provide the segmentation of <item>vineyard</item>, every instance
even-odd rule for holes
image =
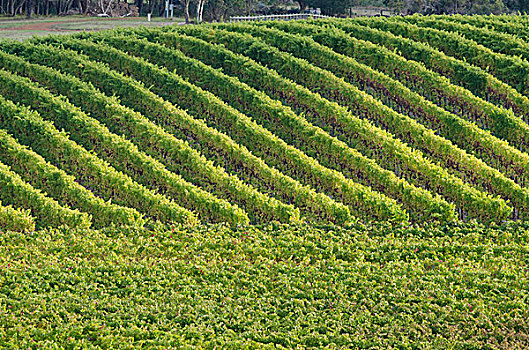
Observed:
[[[396,19],[362,18],[351,20],[328,19],[128,29],[0,42],[0,132],[2,189],[0,198],[14,228],[80,227],[102,228],[111,225],[141,226],[154,222],[187,224],[210,223],[248,224],[318,222],[341,225],[354,222],[422,223],[429,220],[443,223],[474,220],[483,223],[528,219],[529,203],[529,48],[520,36],[491,29],[504,18],[430,17],[410,16]],[[526,19],[522,17],[512,20],[522,34]]]
[[[58,344],[65,347],[226,347],[437,348],[529,348],[528,224],[529,220],[529,16],[415,16],[308,20],[129,28],[33,38],[25,41],[0,40],[0,347],[46,348]]]

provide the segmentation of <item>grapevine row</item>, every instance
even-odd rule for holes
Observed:
[[[44,192],[63,206],[77,209],[91,215],[94,226],[99,227],[106,227],[112,224],[132,226],[141,226],[143,222],[141,215],[134,209],[123,207],[104,201],[82,186],[75,182],[75,178],[49,163],[36,153],[20,144],[4,130],[0,130],[0,161],[10,166],[12,171],[16,172],[25,182]]]
[[[407,23],[414,24],[420,27],[432,28],[457,33],[464,37],[488,48],[495,52],[520,57],[526,60],[529,60],[529,46],[526,42],[511,34],[500,33],[484,28],[461,23],[448,21],[438,18],[433,19],[428,17],[420,16],[406,16],[398,19]]]
[[[29,208],[26,210],[13,208],[12,206],[3,206],[0,200],[0,232],[4,231],[25,232],[29,231],[31,232],[35,230],[35,219],[31,216]]]
[[[0,94],[12,101],[30,106],[41,115],[52,121],[57,128],[66,130],[72,140],[89,150],[95,152],[117,170],[127,174],[135,181],[153,190],[157,190],[167,196],[172,198],[187,209],[196,211],[205,221],[220,222],[227,222],[231,224],[248,224],[249,220],[244,211],[222,200],[184,180],[178,175],[167,170],[160,162],[141,152],[129,141],[123,137],[112,133],[104,126],[75,107],[32,83],[27,79],[0,72]],[[4,67],[8,67],[7,60],[15,61],[14,56],[8,57],[0,52],[0,60]]]
[[[180,173],[191,181],[199,182],[204,188],[244,207],[252,216],[253,222],[262,222],[268,220],[276,220],[285,222],[296,221],[299,217],[299,211],[291,206],[280,202],[257,191],[253,186],[244,184],[235,176],[228,175],[222,168],[215,166],[212,162],[207,160],[185,142],[176,138],[140,114],[120,105],[116,99],[105,96],[98,90],[74,77],[63,74],[46,67],[25,63],[20,64],[20,60],[6,62],[10,67],[40,82],[60,94],[67,96],[70,100],[88,113],[97,117],[116,133],[124,133],[139,147],[144,151],[165,164],[169,170]],[[280,179],[276,171],[275,176],[292,187],[294,195],[311,200],[322,206],[324,211],[329,209],[342,223],[348,219],[348,210],[335,203],[330,202],[328,198],[314,198],[313,193],[288,179]],[[222,137],[210,131],[204,130],[214,141]],[[100,68],[104,70],[104,66],[93,65],[93,73],[97,75]],[[50,48],[39,47],[46,52],[58,52]],[[86,71],[91,64],[86,62]]]
[[[268,36],[276,34],[274,42],[289,51],[297,50],[296,54],[354,83],[359,80],[368,87],[371,93],[381,100],[390,100],[389,105],[395,109],[407,110],[409,115],[419,120],[468,151],[485,160],[488,164],[498,168],[522,184],[527,183],[527,168],[529,164],[529,156],[490,135],[473,124],[450,113],[443,109],[461,102],[459,108],[461,114],[475,122],[524,151],[529,150],[529,126],[522,119],[514,117],[512,113],[477,98],[463,88],[454,86],[444,79],[415,62],[410,62],[390,51],[362,41],[356,40],[337,30],[331,32],[310,26],[293,24],[280,27],[288,30],[313,35],[316,41],[352,58],[362,61],[370,65],[372,69],[360,65],[355,61],[336,54],[317,45],[308,38],[300,39],[293,36],[271,32]],[[425,95],[433,96],[432,92],[437,91],[437,98],[430,98],[444,108],[439,108],[416,93],[410,91],[398,81],[404,83]],[[295,46],[280,44],[287,41],[299,43]],[[259,32],[263,36],[265,31],[260,28]],[[311,46],[310,52],[304,45]],[[386,75],[392,76],[397,82]]]
[[[253,153],[265,159],[268,163],[306,183],[308,183],[347,204],[354,210],[354,214],[366,218],[390,219],[400,221],[405,220],[405,212],[392,200],[352,181],[345,178],[341,173],[323,167],[318,163],[293,147],[289,146],[269,132],[253,122],[249,118],[227,106],[212,95],[182,80],[178,80],[165,70],[155,70],[152,65],[109,47],[101,48],[97,45],[84,42],[84,51],[91,49],[91,54],[101,53],[100,59],[104,59],[104,52],[113,52],[112,59],[106,61],[117,69],[134,72],[155,80],[165,78],[173,79],[173,85],[164,85],[163,90],[182,94],[181,103],[186,103],[185,108],[202,111],[196,117],[209,117],[207,121],[224,130],[239,142],[251,149]],[[119,91],[121,103],[137,109],[150,117],[160,120],[166,129],[172,132],[181,133],[176,127],[183,129],[184,133],[205,134],[202,124],[188,117],[183,119],[184,115],[175,113],[155,95],[141,87],[129,78],[107,72],[102,79],[103,70],[100,66],[94,71],[87,69],[89,63],[84,61],[82,71],[72,59],[80,60],[73,55],[66,60],[62,60],[56,63],[61,69],[76,73],[109,93]],[[83,44],[78,40],[63,41],[61,45]],[[59,52],[51,57],[59,61]],[[179,119],[179,123],[166,121]],[[63,56],[66,50],[61,50]]]
[[[464,60],[489,72],[501,80],[510,85],[523,94],[527,96],[529,93],[529,84],[526,79],[529,73],[529,62],[520,58],[497,53],[473,41],[466,39],[459,34],[430,28],[424,28],[403,22],[389,21],[382,21],[374,19],[355,19],[355,22],[363,24],[370,22],[370,26],[421,42],[427,43],[448,55]]]
[[[441,15],[433,15],[432,18],[463,24],[468,24],[474,27],[481,28],[485,28],[493,32],[507,34],[515,36],[520,39],[525,40],[529,37],[529,22],[527,16],[509,15],[503,16],[499,15],[493,16],[473,16],[453,15],[449,16]]]
[[[247,210],[261,216],[255,220],[260,221],[273,219],[283,221],[297,220],[298,214],[279,202],[268,198],[255,190],[237,180],[234,176],[228,177],[202,158],[196,156],[196,151],[138,113],[120,105],[115,99],[106,97],[99,91],[76,78],[62,74],[45,67],[28,64],[25,72],[59,93],[63,94],[88,112],[101,118],[116,132],[126,132],[135,143],[176,171],[187,172],[191,178],[196,171],[211,178],[209,182],[218,182],[217,189],[225,191],[224,196],[231,196],[248,208]],[[193,140],[192,145],[204,144],[200,151],[210,158],[215,158],[228,169],[234,169],[247,177],[246,181],[264,189],[273,190],[275,195],[306,210],[305,214],[310,214],[320,219],[342,223],[351,219],[348,208],[313,190],[269,167],[243,147],[239,146],[226,136],[189,117],[185,112],[177,110],[159,100],[141,86],[132,84],[131,89],[131,101],[137,100],[136,96],[143,94],[149,97],[145,106],[150,102],[156,103],[153,109],[142,110],[184,139]],[[111,81],[124,85],[131,82],[121,76],[110,73],[106,67],[83,60],[86,74],[94,74],[93,82],[107,88],[112,86]],[[177,158],[188,163],[182,167],[174,163]],[[187,134],[180,132],[175,126],[188,128]],[[153,136],[158,141],[153,143]]]
[[[69,139],[65,133],[57,130],[52,123],[42,119],[39,114],[24,107],[19,107],[0,96],[0,128],[4,129],[17,139],[20,143],[31,148],[42,156],[49,162],[71,174],[75,174],[77,181],[82,185],[104,199],[111,200],[119,205],[135,208],[140,212],[164,222],[179,222],[189,224],[194,224],[198,221],[196,215],[165,197],[148,189],[136,183],[129,177],[114,169],[107,163]],[[3,76],[6,71],[0,71]]]
[[[473,66],[464,61],[453,58],[424,43],[405,38],[379,29],[369,27],[369,22],[364,25],[359,25],[349,21],[332,20],[328,22],[317,21],[309,22],[314,24],[327,23],[341,29],[354,38],[372,42],[388,49],[385,59],[380,63],[370,59],[370,55],[360,55],[365,50],[371,53],[370,46],[364,44],[360,41],[355,42],[362,48],[359,52],[354,54],[357,59],[373,66],[386,74],[398,79],[412,90],[416,91],[445,109],[462,116],[466,116],[501,137],[511,141],[514,145],[523,144],[523,138],[529,127],[522,121],[529,121],[529,99],[511,87],[479,67]],[[450,82],[432,74],[421,66],[402,60],[399,56],[411,61],[415,61],[423,63],[427,69],[436,72],[449,78]],[[515,116],[511,113],[502,109],[492,109],[475,96],[503,107],[514,111]],[[395,67],[388,69],[389,62],[401,62],[407,74],[403,74]],[[326,35],[349,40],[354,40],[344,37],[340,32],[326,33]],[[335,46],[335,50],[345,52],[343,49]],[[454,84],[460,85],[463,89]]]
[[[515,15],[507,13],[508,14],[494,15],[484,15],[480,16],[483,20],[488,21],[494,23],[498,22],[507,23],[513,23],[525,26],[526,28],[529,24],[529,15],[525,12],[523,13],[519,13]],[[458,19],[462,16],[454,16]]]
[[[525,212],[529,203],[529,192],[506,177],[516,178],[521,183],[527,183],[526,177],[529,173],[529,155],[511,147],[505,142],[497,139],[479,128],[427,102],[398,83],[383,75],[366,67],[359,66],[356,71],[376,87],[372,89],[383,90],[375,96],[381,98],[385,95],[395,95],[399,97],[398,106],[407,106],[413,110],[413,116],[428,127],[440,133],[470,153],[476,154],[489,164],[493,164],[497,171],[436,135],[432,135],[429,129],[404,116],[404,127],[390,123],[388,117],[392,116],[394,120],[400,119],[394,111],[378,104],[372,109],[377,117],[376,122],[441,163],[448,169],[453,168],[462,173],[475,185],[482,186],[488,191],[512,200],[516,207]],[[286,55],[273,51],[265,44],[249,40],[242,36],[217,33],[217,37],[223,36],[218,41],[234,50],[252,50],[253,54],[271,65],[279,71],[285,69],[291,72],[290,78],[297,81],[303,81],[306,86],[368,118],[373,116],[365,114],[365,96],[353,98],[360,93],[348,84],[332,75],[305,64]],[[356,80],[350,76],[357,63],[320,46],[313,41],[273,30],[244,28],[245,33],[251,32],[255,35],[263,38],[266,43],[290,52],[332,72],[340,71],[341,67],[348,67],[350,74],[344,73],[345,80]],[[245,69],[249,65],[242,62],[235,63],[237,57],[223,57],[216,61],[218,66],[227,61],[236,69]],[[193,50],[195,43],[187,48],[197,55],[208,51],[203,48]],[[200,60],[207,61],[216,56],[209,53],[201,55]],[[185,41],[184,35],[172,40]],[[232,73],[245,76],[239,72]]]
[[[367,133],[363,131],[354,131],[356,126],[350,122],[354,118],[350,113],[331,104],[313,94],[306,94],[305,101],[300,95],[300,89],[295,89],[291,83],[289,88],[281,85],[290,85],[280,77],[271,83],[265,84],[261,81],[257,82],[257,76],[262,80],[266,75],[262,73],[246,80],[257,88],[262,88],[268,92],[275,86],[283,94],[290,90],[294,97],[289,99],[296,102],[296,107],[303,108],[303,112],[308,116],[315,112],[319,113],[312,118],[316,122],[322,117],[334,126],[341,124],[343,129],[336,128],[332,131],[346,139],[349,144],[353,144],[357,147],[361,146],[356,135],[361,135]],[[313,88],[312,83],[328,80],[324,72],[315,70],[321,74],[316,74],[306,62],[295,59],[254,40],[241,36],[236,41],[236,36],[232,35],[228,40],[220,40],[232,50],[238,50],[273,67],[286,77],[302,83]],[[425,180],[422,184],[429,181],[436,190],[462,207],[466,205],[472,208],[472,204],[462,202],[456,193],[467,191],[477,193],[475,189],[468,186],[458,179],[450,175],[443,169],[444,174],[442,178],[436,169],[442,169],[424,160],[419,164],[413,161],[423,157],[416,151],[413,157],[403,155],[412,151],[396,140],[392,140],[393,145],[389,146],[400,150],[403,161],[401,171],[406,174],[406,169],[415,169]],[[362,108],[371,108],[369,116],[377,114],[376,108],[380,108],[370,96],[363,94],[359,91],[350,89],[346,96],[350,97],[357,93]],[[381,150],[385,158],[380,159],[386,163],[396,162],[394,152]],[[216,66],[223,62],[234,62],[235,58],[219,57]],[[212,59],[220,54],[209,53],[201,56],[201,60]],[[239,67],[243,69],[251,64],[239,62],[233,64],[231,69]],[[455,184],[454,180],[461,189],[456,192],[448,189]],[[393,111],[386,109],[383,114],[385,119]],[[409,172],[406,177],[411,181],[417,181]],[[315,90],[321,92],[326,88],[318,85]],[[500,173],[496,171],[495,178],[502,177]],[[204,48],[193,51],[198,55]],[[340,114],[345,116],[340,120],[336,117]],[[242,78],[249,73],[239,74]],[[384,132],[380,129],[378,137]],[[326,110],[320,106],[328,106]],[[371,136],[370,140],[377,139]],[[386,168],[392,165],[385,164]],[[511,185],[515,185],[511,180]],[[336,81],[331,84],[335,85]]]
[[[74,228],[87,228],[91,226],[91,219],[89,215],[60,205],[58,202],[48,197],[43,193],[29,184],[23,181],[19,175],[9,169],[9,167],[0,161],[0,201],[5,205],[30,210],[31,215],[36,219],[35,222],[37,228],[50,227],[58,227],[64,225]],[[28,219],[18,218],[11,218],[0,219],[8,224],[18,225],[19,222],[23,224]],[[3,215],[11,214],[15,214],[18,212],[6,208],[2,210]],[[0,110],[4,109],[1,106],[5,101],[0,96]],[[32,227],[31,223],[28,223],[30,228]]]
[[[435,201],[428,192],[414,188],[396,177],[393,173],[382,169],[371,160],[367,159],[344,144],[308,122],[280,104],[269,99],[264,93],[260,93],[235,79],[227,76],[195,60],[185,57],[180,53],[162,46],[123,37],[106,37],[112,45],[129,52],[162,64],[168,69],[182,72],[182,76],[189,81],[201,82],[196,84],[213,93],[255,120],[281,138],[310,154],[316,154],[319,161],[353,178],[364,177],[374,174],[377,178],[367,178],[366,184],[402,200],[405,207],[411,211],[420,211],[422,215],[437,214],[446,219],[454,216],[447,211],[453,211],[447,203],[439,200]],[[171,81],[164,81],[159,78],[148,82],[160,86],[160,94],[162,86],[171,86]],[[320,134],[321,140],[316,140],[313,135]],[[410,192],[413,197],[408,199],[404,195]],[[387,189],[392,190],[397,192],[390,193]],[[173,98],[168,93],[167,98]],[[333,160],[334,164],[328,161]]]

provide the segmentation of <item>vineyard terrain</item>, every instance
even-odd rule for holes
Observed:
[[[0,348],[158,347],[257,348],[529,348],[529,285],[527,280],[529,241],[529,16],[415,16],[404,17],[337,19],[137,27],[0,41]]]

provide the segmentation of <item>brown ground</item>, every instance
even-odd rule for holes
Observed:
[[[108,18],[80,19],[61,21],[46,21],[28,24],[27,25],[8,27],[4,28],[0,28],[0,30],[18,31],[23,30],[46,31],[65,31],[66,29],[57,28],[57,26],[67,23],[72,23],[85,22],[96,21],[100,22],[102,21],[123,20],[123,18],[118,17],[114,18]],[[140,17],[127,17],[127,19],[140,19]],[[67,31],[71,31],[76,29],[67,29]]]

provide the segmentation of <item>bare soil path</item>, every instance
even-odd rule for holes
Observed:
[[[61,31],[66,30],[59,27],[61,25],[67,23],[92,22],[96,22],[118,20],[123,20],[123,18],[107,18],[105,19],[96,18],[92,19],[80,19],[61,21],[38,21],[34,23],[23,25],[1,28],[0,30],[24,30],[47,31]],[[129,18],[134,19],[140,20],[140,17]],[[69,32],[73,29],[68,29]],[[81,28],[77,30],[82,30]]]
[[[154,17],[151,22],[148,22],[146,17],[115,17],[111,18],[91,17],[75,17],[48,17],[32,19],[28,20],[24,19],[0,18],[0,38],[7,38],[23,40],[31,37],[37,35],[41,36],[51,34],[68,34],[83,31],[93,31],[111,29],[118,27],[145,26],[158,26],[174,24],[184,24],[183,18],[175,18],[174,21],[160,17]]]

